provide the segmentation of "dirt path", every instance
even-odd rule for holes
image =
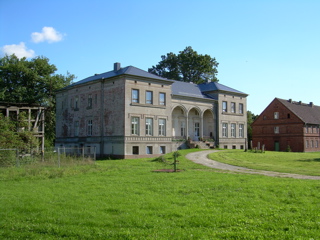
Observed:
[[[186,158],[196,163],[204,165],[213,168],[222,170],[238,172],[252,174],[258,174],[267,176],[278,177],[283,177],[301,179],[305,179],[320,180],[320,176],[311,176],[295,174],[287,173],[274,172],[270,171],[258,170],[250,169],[243,167],[236,166],[218,162],[210,159],[206,156],[211,153],[217,152],[217,150],[210,150],[208,151],[202,151],[198,152],[190,153],[186,155]]]

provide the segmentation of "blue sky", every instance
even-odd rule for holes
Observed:
[[[0,0],[0,46],[1,54],[14,52],[27,56],[46,56],[58,69],[58,73],[64,74],[68,71],[77,76],[77,81],[95,74],[112,70],[114,62],[120,62],[122,67],[130,65],[146,70],[160,61],[162,56],[170,52],[177,53],[189,45],[200,54],[208,54],[219,62],[218,77],[220,83],[249,94],[248,101],[248,110],[259,115],[275,97],[308,103],[312,101],[315,105],[320,105],[319,89],[320,69],[320,0],[241,0],[199,0],[195,1],[165,0],[160,1],[142,0],[131,1],[111,0],[92,0],[88,1],[58,0],[51,1],[37,0]]]

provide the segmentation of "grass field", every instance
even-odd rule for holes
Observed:
[[[294,173],[298,174],[307,175],[320,176],[320,152],[305,153],[289,152],[276,152],[268,151],[264,153],[256,153],[250,151],[246,152],[238,150],[226,150],[210,154],[209,158],[216,160],[220,162],[227,163],[233,165],[262,170],[274,171],[288,173]]]
[[[181,151],[179,168],[185,171],[174,173],[153,172],[153,170],[173,167],[148,159],[98,161],[95,165],[54,168],[28,169],[0,168],[0,239],[169,239],[319,239],[320,231],[320,182],[313,180],[302,180],[230,173],[222,173],[191,162],[183,157],[191,150]],[[167,155],[168,162],[173,162],[172,157]]]

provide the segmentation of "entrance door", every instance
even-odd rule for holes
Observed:
[[[274,149],[275,151],[279,151],[280,150],[279,143],[280,142],[276,141],[274,143]]]

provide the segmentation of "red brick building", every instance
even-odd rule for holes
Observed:
[[[307,104],[301,102],[295,102],[290,99],[286,100],[275,98],[259,116],[252,125],[252,137],[253,141],[252,145],[253,149],[257,147],[261,149],[264,144],[266,150],[273,151],[285,151],[289,148],[294,152],[311,152],[320,151],[320,145],[319,147],[320,137],[319,129],[320,125],[320,107],[315,105],[311,102]]]

